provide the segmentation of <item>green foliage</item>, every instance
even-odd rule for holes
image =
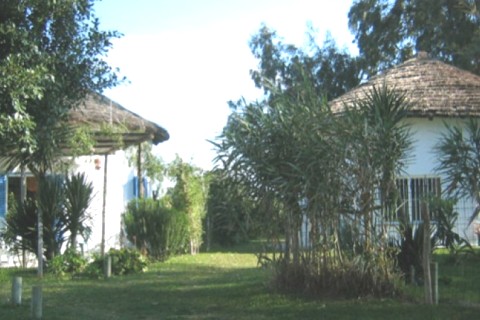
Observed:
[[[95,279],[100,279],[105,276],[104,275],[104,260],[101,256],[100,254],[94,254],[91,260],[86,266],[82,274],[84,276],[88,278]]]
[[[480,75],[480,65],[478,56],[480,36],[479,30],[480,24],[478,5],[477,1],[461,0],[457,1],[443,0],[396,0],[392,1],[388,0],[373,1],[367,0],[359,0],[354,2],[349,12],[349,25],[354,35],[359,48],[360,55],[364,61],[364,69],[369,76],[375,75],[380,70],[384,70],[407,59],[412,57],[415,52],[422,51],[427,51],[434,57]]]
[[[139,250],[144,251],[153,259],[165,260],[172,255],[185,252],[189,240],[188,227],[188,218],[185,212],[172,208],[170,204],[164,200],[158,201],[151,199],[140,199],[131,201],[128,205],[127,210],[123,216],[127,237]]]
[[[49,263],[48,268],[50,272],[57,276],[64,277],[62,276],[69,275],[72,277],[83,273],[87,265],[87,260],[80,254],[73,250],[68,249],[63,254],[55,256]]]
[[[64,206],[65,194],[64,181],[61,176],[47,176],[39,181],[39,188],[38,203],[41,210],[43,230],[43,235],[46,259],[51,260],[54,256],[58,255],[65,240],[66,224],[66,217],[64,213]]]
[[[429,207],[436,226],[436,231],[435,236],[438,244],[443,246],[452,251],[456,245],[460,245],[468,242],[464,239],[456,232],[454,231],[458,217],[458,213],[453,209],[457,201],[454,199],[444,199],[436,197],[429,200]]]
[[[176,210],[187,216],[188,222],[187,230],[188,234],[191,254],[195,254],[199,252],[200,247],[202,243],[203,231],[203,221],[206,215],[206,200],[208,191],[207,188],[208,184],[205,180],[205,178],[200,169],[193,166],[185,162],[177,156],[173,162],[169,164],[168,171],[169,175],[175,182],[174,187],[169,189],[167,193],[171,200],[171,206]]]
[[[148,264],[146,259],[139,251],[125,248],[121,249],[113,249],[113,248],[109,250],[108,254],[111,258],[112,268],[112,275],[123,275],[141,273],[145,271]]]
[[[278,258],[285,267],[280,269],[281,277],[291,278],[290,272],[304,274],[303,270],[316,270],[314,274],[327,274],[342,265],[346,255],[366,254],[373,258],[373,252],[381,252],[386,245],[379,232],[382,213],[391,206],[391,199],[395,190],[395,176],[405,165],[411,143],[410,131],[403,121],[410,106],[403,95],[385,86],[368,91],[364,100],[357,101],[341,114],[333,114],[323,98],[317,94],[316,85],[309,78],[308,68],[297,65],[297,73],[303,76],[286,89],[278,89],[274,80],[262,79],[272,94],[264,100],[253,103],[238,101],[216,147],[218,151],[218,158],[233,181],[242,188],[247,185],[248,195],[255,202],[266,217],[265,233],[272,242],[285,248]],[[309,241],[302,246],[299,231],[306,219],[309,225]],[[353,246],[345,251],[344,243],[349,239],[340,239],[347,229]],[[389,273],[370,275],[376,279],[395,279],[385,275]],[[288,287],[297,283],[295,279],[291,281],[278,281]],[[385,284],[381,281],[372,281],[379,291]],[[371,295],[371,287],[367,288],[362,294]],[[375,265],[374,261],[366,259],[366,265]],[[364,267],[365,274],[375,270]],[[302,286],[309,284],[308,280],[299,282]]]
[[[308,48],[304,49],[298,48],[293,45],[283,43],[280,37],[266,26],[262,25],[259,31],[251,39],[249,44],[254,57],[259,61],[258,69],[249,71],[256,87],[264,89],[265,93],[272,94],[271,85],[264,81],[267,79],[273,83],[273,87],[280,88],[294,94],[296,85],[306,77],[312,82],[316,95],[326,97],[330,100],[357,86],[360,82],[361,74],[357,58],[351,56],[346,52],[338,48],[334,40],[327,33],[327,38],[321,47],[314,42],[316,35],[311,29],[308,34],[310,40]]]
[[[95,142],[91,127],[85,125],[75,128],[71,137],[68,142],[70,150],[71,150],[72,156],[76,156],[90,154],[92,153],[92,150],[94,150]]]
[[[0,52],[0,109],[2,116],[0,120],[0,130],[1,150],[8,155],[8,165],[13,168],[20,163],[27,166],[37,175],[42,175],[50,169],[54,160],[60,156],[71,135],[66,121],[69,111],[76,106],[88,93],[97,92],[116,85],[119,81],[114,71],[103,59],[111,45],[111,39],[120,36],[115,32],[106,32],[99,30],[99,23],[93,14],[93,0],[55,1],[29,0],[27,1],[3,1],[0,5],[0,41],[2,45]]]
[[[253,235],[260,235],[257,229],[261,228],[260,214],[257,214],[256,205],[248,195],[246,188],[243,188],[230,177],[226,171],[218,170],[211,173],[207,205],[207,232],[210,232],[211,241],[221,245],[235,245],[246,241]]]
[[[6,244],[8,245],[15,254],[19,254],[23,251],[32,252],[36,252],[37,248],[37,210],[36,201],[31,199],[27,199],[23,202],[17,202],[12,195],[9,199],[9,209],[5,221],[5,226],[2,231],[1,235]]]
[[[152,181],[158,182],[160,184],[163,180],[166,173],[166,167],[164,163],[161,158],[157,157],[153,152],[152,147],[152,143],[148,142],[141,143],[141,164],[144,171],[143,174],[147,177]],[[138,147],[132,147],[127,150],[127,156],[129,165],[136,167],[138,163]]]
[[[91,262],[86,265],[81,275],[94,279],[101,279],[104,275],[104,269],[107,256],[111,257],[111,274],[118,276],[136,274],[145,272],[147,270],[148,262],[147,258],[142,255],[138,250],[125,248],[117,249],[111,248],[104,258],[98,254],[94,254]]]

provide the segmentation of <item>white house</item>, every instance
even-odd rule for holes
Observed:
[[[137,196],[138,168],[130,167],[124,149],[130,146],[136,146],[145,141],[150,141],[154,144],[161,143],[169,138],[168,132],[160,126],[145,119],[103,96],[95,94],[87,97],[84,103],[71,112],[69,123],[73,126],[87,126],[93,134],[94,146],[90,155],[83,156],[76,158],[72,167],[72,173],[83,172],[93,185],[93,200],[89,209],[89,213],[92,218],[91,224],[92,232],[87,242],[79,241],[85,251],[100,251],[103,243],[105,251],[112,247],[119,247],[122,243],[122,234],[121,215],[124,211],[127,203]],[[8,208],[8,194],[13,193],[20,194],[22,176],[18,169],[10,171],[0,169],[0,225],[2,225]],[[7,248],[0,243],[0,266],[18,263],[18,258],[8,255]],[[37,192],[35,178],[27,172],[24,177],[27,195]],[[65,155],[68,156],[69,149],[65,147]],[[105,221],[105,231],[101,230]]]
[[[420,221],[422,207],[419,200],[426,194],[434,194],[439,195],[445,187],[444,178],[434,171],[437,164],[434,148],[442,134],[446,132],[445,123],[458,125],[462,125],[462,120],[471,117],[480,117],[480,77],[437,60],[429,58],[426,53],[421,52],[418,56],[384,72],[330,102],[332,110],[340,110],[354,100],[364,98],[366,93],[374,86],[379,88],[385,85],[405,94],[412,106],[407,119],[413,134],[412,158],[407,166],[405,175],[398,180],[401,189],[401,193],[412,222]],[[469,225],[468,221],[473,212],[475,205],[471,199],[461,199],[458,203],[456,209],[459,215],[455,230],[473,244],[477,244],[477,237],[474,231],[474,224]]]

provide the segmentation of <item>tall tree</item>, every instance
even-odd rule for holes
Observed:
[[[359,84],[361,77],[361,71],[358,63],[358,59],[353,57],[347,52],[338,48],[334,40],[328,35],[321,47],[315,41],[316,35],[311,31],[307,32],[310,40],[309,48],[298,48],[293,45],[283,43],[281,38],[274,31],[263,25],[250,41],[250,48],[255,58],[259,60],[258,69],[250,71],[252,79],[258,88],[263,88],[266,93],[271,93],[272,83],[274,88],[280,88],[287,91],[292,88],[306,77],[313,83],[317,96],[323,96],[329,100],[342,94]],[[271,83],[265,83],[266,78]]]
[[[99,29],[99,21],[93,14],[93,0],[46,1],[42,0],[0,1],[0,152],[4,155],[3,164],[10,168],[18,166],[27,167],[36,175],[39,181],[43,181],[47,172],[52,170],[55,159],[62,155],[63,147],[73,135],[66,122],[70,110],[79,105],[83,98],[91,92],[99,92],[118,83],[117,75],[103,59],[111,45],[110,39],[120,35],[115,32],[104,32]],[[39,233],[38,238],[38,275],[43,276],[42,213],[39,209],[38,214]],[[40,198],[43,192],[39,189]]]
[[[88,93],[101,91],[118,83],[117,75],[102,58],[111,46],[110,38],[117,37],[119,33],[99,31],[99,22],[93,14],[93,0],[50,1],[38,0],[15,0],[0,2],[0,114],[0,136],[2,153],[10,156],[12,166],[19,164],[28,165],[33,172],[45,172],[51,168],[53,160],[62,149],[61,146],[69,137],[65,121],[70,110],[79,104]]]
[[[364,60],[364,69],[369,76],[374,75],[380,70],[385,70],[412,57],[416,52],[425,51],[434,57],[480,75],[480,25],[479,12],[480,2],[476,0],[381,0],[377,1],[369,0],[356,0],[350,9],[349,14],[349,25],[354,35],[359,48],[360,55]]]

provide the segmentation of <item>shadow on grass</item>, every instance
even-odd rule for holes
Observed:
[[[222,246],[217,244],[212,246],[208,252],[213,253],[239,253],[246,254],[248,253],[255,254],[262,251],[267,244],[266,240],[251,240],[251,241],[244,243],[232,245],[224,245]]]

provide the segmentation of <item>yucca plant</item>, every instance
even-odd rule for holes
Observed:
[[[8,244],[12,251],[17,254],[22,253],[25,251],[29,252],[36,253],[37,241],[37,208],[36,201],[31,199],[27,199],[23,202],[16,202],[13,196],[9,198],[9,203],[13,205],[9,209],[5,221],[5,225],[2,231],[2,237],[6,244]]]
[[[64,212],[64,201],[65,197],[64,188],[64,181],[62,177],[53,175],[43,177],[39,182],[38,206],[42,209],[43,236],[45,255],[48,261],[50,260],[55,256],[60,253],[61,248],[65,240],[65,233],[67,230],[67,223]]]
[[[93,187],[92,183],[87,181],[85,174],[80,173],[67,177],[65,184],[65,210],[66,228],[70,233],[70,237],[69,241],[71,250],[76,251],[77,245],[77,236],[81,236],[85,239],[88,239],[91,229],[88,224],[91,219],[88,213],[88,209],[93,198]]]

